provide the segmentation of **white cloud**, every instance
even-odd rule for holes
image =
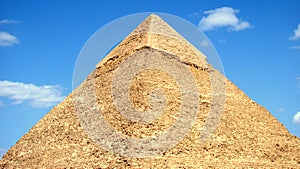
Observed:
[[[19,82],[5,81],[0,81],[0,97],[6,97],[15,102],[12,104],[20,104],[24,102],[24,101],[28,101],[32,107],[36,108],[49,107],[54,105],[54,104],[63,100],[65,96],[62,95],[62,88],[58,85],[51,85],[37,86],[33,84],[27,84]]]
[[[294,115],[293,120],[293,122],[299,124],[300,126],[300,112],[298,112]]]
[[[203,13],[209,15],[207,16],[202,18],[199,23],[198,26],[200,30],[205,31],[211,30],[220,27],[226,27],[230,29],[228,30],[238,31],[246,29],[251,27],[249,22],[245,21],[243,21],[235,15],[239,13],[239,10],[234,9],[229,7],[222,7],[212,10],[206,11]]]
[[[1,32],[0,30],[0,46],[11,46],[15,44],[18,44],[19,42],[17,37],[6,32]]]
[[[208,47],[210,44],[211,43],[207,40],[205,39],[201,41],[200,46],[204,47]]]
[[[15,24],[20,22],[15,20],[3,19],[5,20],[0,20],[0,25],[3,24]]]
[[[290,37],[290,40],[295,40],[300,38],[300,25],[299,23],[297,29],[294,30],[294,34]]]
[[[6,149],[0,148],[0,160],[7,151]]]

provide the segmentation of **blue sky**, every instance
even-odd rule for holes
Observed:
[[[61,1],[57,0],[47,1],[30,1],[1,0],[0,5],[0,139],[0,155],[6,151],[56,104],[72,91],[72,78],[74,66],[81,49],[90,36],[100,28],[110,22],[126,15],[143,12],[159,12],[172,14],[180,17],[192,23],[205,33],[214,45],[222,61],[226,76],[254,100],[267,109],[292,133],[300,138],[300,112],[300,86],[300,1],[286,1],[282,0],[274,1],[242,1],[238,0],[228,1],[198,0],[184,1],[164,0],[160,1],[150,0],[139,1],[135,0],[117,1]]]

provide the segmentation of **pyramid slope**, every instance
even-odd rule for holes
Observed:
[[[168,51],[174,56],[178,56],[179,63],[184,64],[193,72],[201,94],[202,100],[199,106],[200,111],[190,133],[177,145],[159,156],[151,158],[128,158],[106,151],[95,143],[86,133],[82,126],[74,109],[73,95],[71,94],[62,102],[55,107],[46,115],[6,153],[0,163],[0,168],[42,168],[63,168],[68,167],[87,168],[173,168],[186,167],[190,168],[225,167],[237,167],[298,168],[300,161],[300,140],[288,132],[283,125],[279,122],[265,109],[246,96],[241,90],[212,67],[206,64],[204,59],[199,63],[194,63],[188,57],[200,56],[192,47],[182,47],[186,42],[164,35],[156,36],[157,34],[146,31],[141,34],[131,34],[99,63],[94,71],[76,91],[85,92],[83,89],[94,76],[96,87],[96,94],[101,103],[103,114],[116,130],[134,137],[148,136],[153,132],[159,132],[169,125],[169,121],[163,118],[154,123],[152,128],[148,129],[135,123],[133,124],[128,122],[120,116],[112,103],[111,90],[111,84],[113,73],[121,62],[138,51],[145,52],[153,51],[158,52]],[[143,110],[147,108],[147,101],[145,96],[149,90],[160,82],[164,83],[161,87],[171,98],[166,109],[171,113],[178,105],[180,98],[177,93],[176,85],[169,76],[161,71],[145,71],[140,73],[132,83],[131,95],[135,108]],[[211,105],[209,101],[211,93],[210,81],[208,71],[216,76],[225,80],[226,84],[226,105],[219,124],[213,135],[204,143],[199,142],[198,138],[201,132]],[[148,21],[157,18],[152,15]],[[168,38],[168,45],[162,44]]]

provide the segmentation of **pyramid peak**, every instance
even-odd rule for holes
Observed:
[[[155,22],[159,22],[158,23],[163,25],[166,24],[168,25],[159,15],[152,13],[144,20],[150,20],[151,21],[151,25],[153,28],[153,23]]]
[[[147,17],[122,41],[118,47],[114,49],[115,51],[111,51],[111,54],[108,54],[101,62],[97,64],[96,68],[100,66],[113,58],[116,53],[116,50],[122,51],[127,50],[134,51],[144,47],[148,47],[162,51],[166,51],[179,57],[179,60],[188,63],[199,66],[197,67],[207,68],[206,56],[200,51],[181,35],[171,26],[158,15],[152,13]],[[128,46],[121,50],[124,45]],[[178,51],[184,51],[179,54]],[[181,50],[177,50],[177,48],[181,48]]]
[[[161,19],[157,14],[153,13],[152,13],[147,17],[154,19]]]
[[[165,21],[158,15],[154,14],[150,14],[134,31],[130,34],[128,35],[130,36],[138,34],[149,34],[149,33],[165,35],[166,36],[170,36],[181,40],[185,40],[184,37],[183,37],[174,29]]]

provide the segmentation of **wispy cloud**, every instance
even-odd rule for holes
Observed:
[[[26,83],[7,81],[0,81],[0,97],[5,97],[15,102],[12,104],[20,104],[24,102],[24,101],[28,101],[33,108],[40,108],[53,106],[56,103],[61,101],[66,97],[62,95],[62,88],[58,85],[49,85],[39,86],[32,84],[26,84]]]
[[[210,44],[211,43],[207,40],[205,39],[201,41],[200,46],[204,47],[208,47]]]
[[[300,112],[297,112],[293,117],[293,122],[300,125]]]
[[[226,39],[222,39],[218,41],[220,42],[218,43],[226,43]]]
[[[289,48],[292,48],[290,49],[300,50],[300,45],[295,45]]]
[[[202,18],[199,23],[198,25],[199,29],[203,31],[207,31],[212,30],[219,27],[226,27],[229,29],[227,30],[240,31],[251,27],[250,23],[246,21],[244,21],[236,16],[239,12],[240,11],[229,7],[223,7],[212,10],[206,11],[203,13],[207,15],[208,16]]]
[[[19,44],[19,41],[17,37],[7,32],[1,31],[0,32],[0,46],[11,46],[15,44]],[[0,20],[0,26],[6,24],[16,24],[20,22],[16,20],[6,19],[2,19],[4,20]]]
[[[300,89],[300,76],[298,77],[296,77],[296,81],[298,89]]]
[[[6,19],[2,19],[4,20],[0,20],[0,25],[3,24],[14,24],[19,23],[19,21]]]
[[[198,12],[194,12],[190,14],[187,16],[192,17],[198,17],[196,18],[200,17],[200,13]]]
[[[0,30],[0,46],[11,46],[15,44],[18,44],[19,42],[17,37],[13,35],[6,32],[1,32]]]
[[[285,109],[281,107],[282,108],[279,108],[277,112],[281,113],[286,111],[285,110]]]
[[[300,24],[298,24],[298,26],[294,31],[293,35],[288,39],[292,40],[296,40],[300,38]]]
[[[7,151],[6,149],[2,148],[0,148],[0,160]]]

